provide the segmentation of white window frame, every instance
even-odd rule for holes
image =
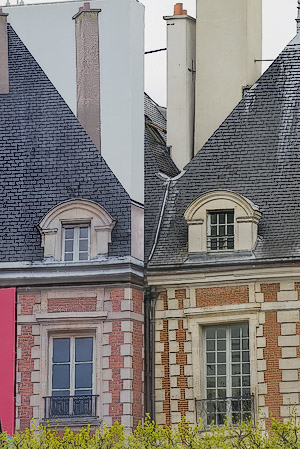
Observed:
[[[94,334],[88,333],[56,333],[49,336],[49,342],[50,346],[49,351],[49,372],[48,376],[49,382],[49,386],[48,395],[52,397],[52,377],[53,355],[53,340],[60,338],[69,338],[70,340],[70,396],[74,396],[75,392],[75,338],[93,338],[93,353],[92,362],[93,366],[92,373],[92,395],[96,394],[95,390],[96,384],[96,370],[95,349],[96,339]]]
[[[207,364],[208,366],[206,355],[207,357],[207,346],[206,329],[214,327],[219,328],[226,327],[226,372],[229,372],[226,375],[226,394],[225,398],[232,398],[232,387],[231,383],[232,375],[232,358],[231,341],[231,337],[230,328],[235,327],[246,325],[248,326],[248,338],[249,346],[248,350],[249,354],[249,362],[244,362],[250,364],[250,373],[249,371],[250,383],[249,388],[251,393],[251,375],[250,352],[250,334],[249,323],[246,321],[242,322],[232,323],[219,323],[215,325],[211,325],[203,327],[203,344],[204,366],[204,398],[210,400],[207,397]],[[217,363],[214,364],[217,366]],[[217,353],[217,351],[214,352]],[[217,391],[217,385],[216,388]]]
[[[62,227],[62,260],[65,262],[85,262],[90,260],[91,235],[91,228],[90,223],[75,223],[65,224],[63,222]],[[79,260],[79,233],[80,228],[85,228],[87,227],[88,229],[88,258],[83,260]],[[73,259],[70,261],[66,261],[65,258],[65,231],[68,229],[74,229],[73,252]]]
[[[215,253],[216,252],[233,252],[235,249],[236,232],[235,225],[235,218],[234,209],[226,209],[222,210],[208,210],[207,213],[207,251]],[[220,226],[225,226],[226,232],[229,225],[233,227],[234,231],[232,236],[228,236],[227,232],[223,237],[218,235],[214,236],[211,235],[211,230],[212,226],[216,226],[218,232]],[[211,248],[211,239],[216,238],[219,247],[219,239],[223,238],[226,242],[226,248],[220,249],[218,246],[215,250]],[[224,213],[226,217],[224,225],[219,223],[219,214]],[[233,222],[228,225],[227,221],[227,214],[233,213]],[[217,214],[217,224],[215,225],[211,223],[212,214]],[[233,248],[227,248],[228,243],[228,239],[233,238]],[[210,242],[210,247],[209,245]]]

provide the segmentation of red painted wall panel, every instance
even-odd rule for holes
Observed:
[[[16,288],[11,288],[9,289],[0,289],[0,361],[1,365],[0,372],[0,417],[3,429],[10,434],[14,433],[15,415],[15,402],[14,398],[15,378],[15,306]]]

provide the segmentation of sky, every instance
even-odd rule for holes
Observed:
[[[263,59],[273,59],[277,56],[296,33],[297,0],[262,0],[263,6]],[[162,16],[173,14],[173,8],[177,0],[140,0],[145,6],[145,50],[148,51],[166,47],[166,24]],[[166,104],[166,52],[150,54],[145,56],[145,91],[158,103],[164,107]],[[195,17],[196,13],[196,0],[178,0],[184,2],[184,8],[188,10],[188,14]],[[23,0],[27,3],[44,3],[49,2],[49,0]],[[16,4],[18,0],[10,0],[11,5]],[[5,5],[6,0],[0,0],[0,5]],[[263,69],[265,70],[269,64],[263,63]]]

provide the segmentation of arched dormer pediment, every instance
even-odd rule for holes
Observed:
[[[225,190],[219,191],[215,190],[206,193],[197,198],[189,205],[184,214],[184,217],[189,227],[189,253],[205,252],[250,251],[254,249],[257,239],[257,233],[258,223],[261,217],[258,206],[246,198],[234,192]]]
[[[88,245],[88,259],[83,260],[95,259],[99,256],[108,255],[108,245],[111,241],[111,233],[116,223],[111,216],[105,209],[94,202],[81,199],[76,199],[63,202],[51,209],[43,218],[39,225],[39,229],[42,236],[42,246],[44,249],[44,258],[47,260],[56,260],[54,261],[64,260],[64,253],[65,239],[64,235],[65,229],[74,229],[85,228],[86,238],[85,245]],[[79,253],[79,242],[76,242],[76,238],[81,239],[79,231],[75,231],[75,236],[72,244]]]

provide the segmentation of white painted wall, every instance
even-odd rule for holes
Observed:
[[[195,155],[230,113],[242,98],[242,87],[254,84],[261,74],[261,62],[254,62],[255,59],[262,59],[262,0],[197,0],[196,48],[197,54],[196,71],[195,138]]]
[[[193,158],[194,130],[195,81],[195,75],[190,70],[196,67],[196,23],[194,18],[186,15],[176,15],[165,17],[167,27],[167,131],[167,144],[172,147],[172,157],[178,168],[182,170],[187,163]]]
[[[143,203],[144,179],[144,15],[144,6],[135,0],[90,0],[91,8],[99,8],[103,11],[99,14],[101,85],[102,155],[133,200]],[[75,25],[72,17],[85,2],[69,1],[71,2],[7,7],[3,11],[9,13],[8,22],[10,23],[71,109],[76,115],[76,92]]]

